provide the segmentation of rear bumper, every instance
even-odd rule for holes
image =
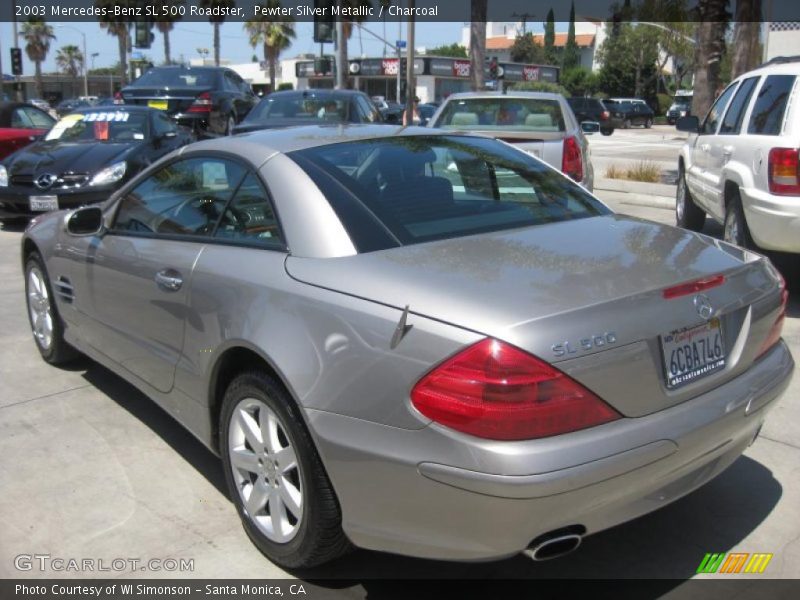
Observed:
[[[356,546],[408,555],[447,560],[492,560],[520,553],[539,535],[569,525],[583,525],[589,535],[656,510],[701,486],[733,463],[755,437],[772,403],[787,388],[795,363],[782,341],[745,373],[722,386],[692,400],[645,417],[626,419],[567,435],[525,442],[492,442],[469,437],[433,425],[415,431],[393,428],[316,410],[306,410],[312,432],[341,503],[345,531]]]
[[[0,218],[10,219],[15,218],[29,218],[43,213],[42,211],[30,211],[30,195],[58,195],[58,209],[74,208],[85,205],[99,203],[106,200],[118,187],[102,188],[93,188],[76,192],[65,193],[59,190],[40,191],[33,188],[19,188],[9,187],[0,189]]]
[[[742,202],[746,220],[752,237],[759,247],[768,250],[796,253],[800,253],[800,197],[794,196],[778,196],[753,188],[741,188]]]

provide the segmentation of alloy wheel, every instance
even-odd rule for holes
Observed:
[[[28,277],[28,284],[27,303],[34,336],[40,347],[45,351],[49,350],[53,342],[54,317],[47,286],[43,272],[36,266],[29,268]]]
[[[249,518],[268,539],[277,543],[287,543],[296,536],[302,522],[304,511],[304,500],[302,490],[302,475],[295,451],[285,426],[278,415],[263,402],[254,398],[244,398],[234,409],[229,427],[228,444],[231,471],[244,509]]]

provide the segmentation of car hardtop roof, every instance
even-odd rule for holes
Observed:
[[[498,92],[489,91],[485,92],[463,92],[451,94],[446,100],[447,103],[452,100],[469,99],[495,99],[499,98],[522,99],[526,98],[535,99],[548,99],[557,100],[564,97],[560,94],[551,92],[525,91],[518,91]]]
[[[281,97],[296,96],[327,95],[332,95],[351,96],[364,94],[358,90],[342,89],[338,90],[330,89],[312,89],[298,90],[283,90],[272,92],[265,97],[268,98],[277,96]]]

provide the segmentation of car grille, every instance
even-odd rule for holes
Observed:
[[[89,179],[89,173],[78,173],[68,172],[60,175],[54,184],[46,189],[64,189],[68,188],[79,187],[87,183]],[[34,185],[34,175],[13,175],[10,180],[11,184],[15,186],[26,187],[31,187],[37,189],[41,189]]]

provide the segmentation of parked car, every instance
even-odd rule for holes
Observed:
[[[142,105],[164,111],[181,125],[189,128],[201,137],[230,134],[236,124],[242,121],[259,100],[249,84],[231,69],[219,67],[164,66],[150,69],[132,83],[121,90],[116,98],[125,104]]]
[[[111,110],[97,109],[82,109],[59,120],[41,141],[30,144],[7,159],[0,166],[0,219],[28,218],[42,212],[104,201],[117,189],[142,169],[171,151],[192,141],[194,137],[192,133],[178,126],[162,112],[144,107],[118,107]]]
[[[700,231],[707,215],[724,224],[724,239],[744,247],[795,253],[800,252],[800,139],[800,94],[796,84],[800,71],[800,59],[774,59],[733,81],[719,96],[702,121],[696,116],[687,116],[677,120],[677,129],[691,133],[679,156],[676,219],[680,226]]]
[[[619,103],[627,103],[640,104],[647,105],[647,102],[643,99],[639,98],[625,97],[618,97],[616,98],[609,98],[604,102]]]
[[[362,92],[351,90],[312,90],[274,92],[263,98],[241,123],[234,128],[233,133],[239,133],[264,129],[325,123],[382,123],[381,116],[367,95]]]
[[[616,127],[627,129],[633,126],[642,126],[648,129],[652,127],[655,115],[648,105],[643,102],[632,102],[626,101],[620,102],[611,99],[603,101],[611,114],[611,122]]]
[[[431,103],[420,103],[417,108],[421,119],[421,125],[425,126],[430,120],[438,109],[438,105]]]
[[[73,99],[67,99],[60,102],[55,108],[56,114],[59,119],[82,108],[90,108],[91,106],[88,100],[75,98]]]
[[[221,457],[227,487],[248,535],[260,550],[283,568],[308,568],[335,558],[353,546],[432,559],[486,561],[524,553],[538,560],[569,552],[587,536],[669,504],[723,472],[754,441],[770,409],[789,384],[795,364],[780,334],[786,295],[782,279],[767,258],[698,234],[613,213],[582,187],[530,155],[488,137],[384,126],[290,128],[201,141],[137,176],[103,205],[40,216],[21,238],[28,312],[35,344],[45,361],[58,365],[81,351],[140,389]]]
[[[36,98],[28,99],[28,104],[32,105],[45,113],[49,113],[52,109],[49,103],[45,100]]]
[[[511,92],[507,93],[487,92],[454,93],[446,99],[428,123],[429,127],[489,135],[503,140],[559,169],[591,191],[593,186],[593,169],[590,159],[588,143],[580,124],[562,95],[542,92]]]
[[[612,135],[614,131],[614,125],[611,119],[611,114],[604,104],[599,99],[587,97],[572,97],[567,100],[576,117],[579,122],[588,121],[594,121],[599,123],[601,133],[606,136]]]
[[[676,124],[678,118],[691,115],[691,106],[693,98],[693,92],[680,90],[675,94],[673,102],[666,113],[667,122],[672,125]]]
[[[21,148],[28,145],[47,132],[56,121],[49,114],[29,104],[12,102],[0,103],[0,161]]]

